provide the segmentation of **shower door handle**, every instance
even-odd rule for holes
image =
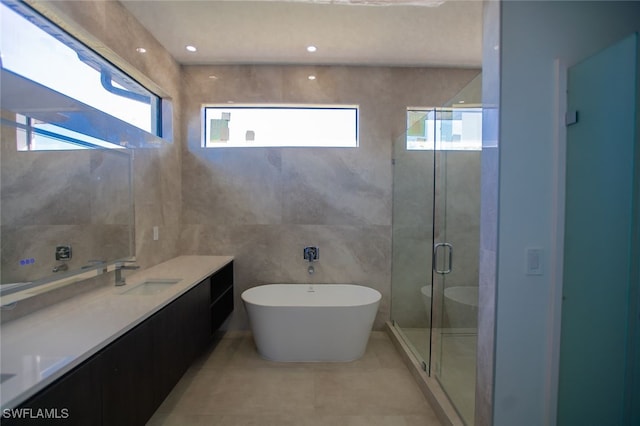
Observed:
[[[438,243],[434,245],[432,263],[434,272],[441,275],[448,274],[452,271],[453,259],[453,248],[451,244],[447,243]],[[444,247],[448,253],[448,265],[447,269],[440,270],[437,263],[439,248]]]

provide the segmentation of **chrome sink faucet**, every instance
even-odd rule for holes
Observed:
[[[136,265],[127,265],[127,263],[131,263],[134,261],[122,261],[115,264],[115,286],[122,286],[126,285],[126,280],[122,273],[122,270],[135,270],[141,268]]]

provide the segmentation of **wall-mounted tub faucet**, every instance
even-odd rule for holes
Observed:
[[[303,251],[303,258],[309,262],[308,272],[310,275],[314,274],[315,270],[311,263],[319,260],[319,251],[318,247],[312,246],[308,246],[310,247],[305,247]]]
[[[68,270],[68,266],[66,263],[62,263],[60,264],[55,266],[52,270],[53,273],[62,272],[62,271],[66,271]]]
[[[319,260],[319,251],[318,247],[312,246],[308,246],[310,247],[305,247],[303,251],[303,256],[304,260],[306,260],[310,262],[314,262]]]

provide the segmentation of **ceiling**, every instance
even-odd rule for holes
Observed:
[[[442,0],[167,0],[120,0],[124,5],[181,64],[299,64],[332,65],[432,66],[481,67],[482,37],[482,0]],[[307,45],[317,45],[316,53],[306,52]],[[190,52],[184,48],[188,45],[196,46],[197,52]]]

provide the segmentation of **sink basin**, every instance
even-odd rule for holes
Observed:
[[[120,294],[127,295],[154,295],[161,292],[172,285],[178,283],[181,279],[148,279],[141,283],[136,285]]]

